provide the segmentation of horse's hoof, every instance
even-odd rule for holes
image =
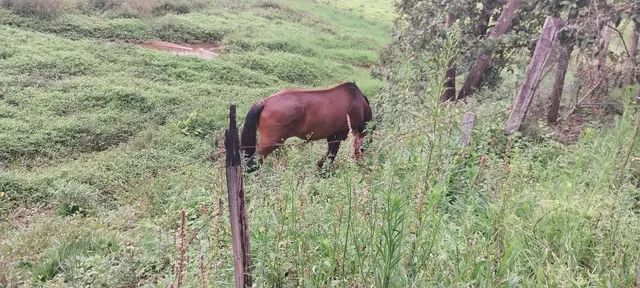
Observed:
[[[330,177],[331,176],[331,172],[326,169],[319,169],[317,172],[318,177],[323,178],[325,179]]]
[[[249,174],[253,174],[255,172],[259,170],[259,168],[255,166],[251,166],[253,167],[249,167],[245,168],[245,173]]]

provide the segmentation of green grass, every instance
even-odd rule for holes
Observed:
[[[358,1],[217,1],[202,9],[146,15],[66,8],[49,19],[0,8],[0,233],[0,287],[139,286],[166,287],[175,282],[174,265],[179,258],[176,236],[180,210],[185,209],[188,244],[187,287],[200,286],[198,259],[203,256],[208,287],[229,287],[234,283],[223,162],[218,150],[230,103],[236,103],[242,116],[253,102],[281,88],[328,86],[354,79],[374,103],[379,101],[378,91],[384,84],[372,78],[364,67],[377,64],[378,52],[389,40],[392,1]],[[623,168],[635,127],[632,107],[608,130],[587,129],[579,143],[567,147],[544,137],[513,136],[512,148],[506,152],[508,138],[501,131],[506,115],[497,113],[509,105],[514,79],[510,79],[495,91],[485,91],[470,103],[454,105],[437,117],[418,109],[398,125],[382,123],[362,164],[348,158],[346,143],[329,175],[319,175],[314,167],[327,145],[319,142],[280,150],[266,162],[263,172],[245,177],[255,281],[258,287],[316,287],[339,286],[391,287],[598,286],[631,287],[638,278],[640,231],[637,201],[638,145],[632,148],[631,159]],[[222,56],[209,61],[141,49],[136,44],[147,39],[187,42],[219,40],[225,50]],[[471,148],[456,145],[462,111],[477,110],[479,119]],[[632,90],[618,90],[613,97],[629,100]],[[433,120],[439,123],[436,135],[430,129]],[[390,118],[397,107],[385,107]],[[214,161],[205,160],[214,149]]]
[[[337,1],[327,0],[325,1],[317,1],[321,3],[325,3],[343,10],[353,11],[358,13],[369,20],[377,21],[382,20],[388,22],[394,21],[395,15],[394,5],[395,1],[378,0],[370,1],[363,0],[343,1]]]
[[[2,285],[35,285],[42,280],[53,285],[62,280],[79,285],[134,285],[148,283],[169,283],[175,251],[171,240],[161,240],[173,236],[178,210],[185,208],[192,217],[202,203],[211,203],[224,195],[221,181],[224,174],[218,165],[200,161],[172,172],[166,171],[201,158],[218,145],[218,138],[226,125],[227,106],[232,103],[239,104],[241,115],[255,101],[285,87],[315,87],[330,86],[342,81],[355,80],[367,94],[374,95],[381,83],[370,78],[363,66],[377,63],[377,51],[385,42],[384,23],[374,27],[361,27],[352,12],[334,11],[320,4],[283,2],[269,9],[259,2],[244,2],[238,8],[218,2],[210,8],[191,13],[129,18],[107,13],[68,11],[45,19],[0,8],[0,116],[0,183],[1,247]],[[223,56],[210,61],[187,57],[178,57],[137,47],[136,43],[148,39],[159,39],[179,42],[220,41],[224,48]],[[82,241],[74,223],[86,223],[89,230],[101,227],[96,237],[107,235],[119,243],[114,249],[96,254]],[[210,280],[229,284],[228,272],[219,275],[212,272],[228,266],[228,257],[219,258],[209,260],[211,267]],[[228,248],[229,242],[221,235],[212,235],[203,231],[204,241],[215,241]],[[227,248],[203,250],[208,253],[228,254]],[[294,7],[322,8],[322,14]],[[101,274],[94,283],[89,280],[96,273]],[[199,219],[189,218],[194,227]],[[109,273],[121,273],[109,280]],[[344,25],[332,23],[338,18]]]

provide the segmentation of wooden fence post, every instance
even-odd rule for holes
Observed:
[[[468,146],[471,140],[471,137],[472,133],[475,123],[475,117],[476,117],[475,113],[471,112],[465,112],[465,113],[463,117],[462,134],[460,139],[460,143],[464,146]]]
[[[537,42],[534,53],[526,70],[525,77],[513,105],[512,110],[506,125],[506,133],[511,134],[515,132],[519,129],[533,98],[533,96],[540,82],[544,67],[552,51],[556,39],[557,33],[564,25],[562,20],[556,17],[548,16],[545,21],[541,35]]]
[[[252,287],[250,244],[249,239],[248,225],[245,211],[245,207],[243,183],[243,172],[241,163],[239,134],[238,132],[236,118],[236,106],[231,104],[229,115],[229,128],[225,132],[226,166],[226,171],[228,199],[232,237],[232,244],[234,261],[235,283],[237,288]]]

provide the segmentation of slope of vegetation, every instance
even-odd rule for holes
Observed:
[[[202,159],[217,147],[221,130],[226,124],[227,104],[237,103],[242,113],[255,101],[283,87],[320,87],[354,79],[367,94],[373,94],[380,86],[363,67],[377,62],[377,49],[383,45],[388,24],[369,24],[358,14],[309,3],[263,2],[215,2],[204,8],[185,13],[169,12],[131,15],[122,10],[100,10],[85,3],[87,7],[66,6],[50,17],[18,9],[0,8],[0,132],[0,207],[1,221],[0,282],[10,285],[66,282],[81,285],[132,285],[156,283],[162,286],[169,282],[174,252],[173,237],[179,209],[186,209],[196,227],[199,205],[215,203],[224,193],[220,182],[225,175],[216,162],[210,163]],[[209,62],[190,57],[178,57],[137,47],[136,43],[148,39],[158,39],[180,42],[220,41],[224,55]],[[229,259],[212,255],[211,265],[222,260],[212,271],[228,267]],[[227,240],[208,231],[202,233],[203,240],[216,239],[227,247]],[[228,272],[211,274],[212,286],[217,278],[228,284]]]
[[[631,287],[640,282],[640,223],[637,187],[640,145],[634,140],[638,130],[630,89],[617,90],[611,96],[626,103],[625,113],[607,129],[585,128],[580,141],[567,147],[554,141],[544,129],[535,135],[503,136],[502,128],[519,76],[505,72],[501,86],[480,92],[466,103],[441,104],[439,88],[427,90],[419,106],[408,97],[387,101],[377,93],[385,84],[372,78],[367,67],[377,64],[379,51],[389,40],[392,1],[210,1],[141,1],[29,0],[54,3],[48,6],[21,6],[19,1],[0,0],[0,105],[0,286],[91,287],[165,287],[178,282],[175,269],[181,257],[177,243],[187,242],[184,287],[229,287],[234,283],[220,142],[229,103],[237,103],[242,116],[253,102],[281,88],[328,86],[353,79],[375,104],[380,124],[365,160],[357,163],[349,157],[346,143],[328,176],[316,172],[315,163],[324,152],[326,143],[299,145],[276,152],[260,173],[245,177],[256,287],[391,287],[598,286]],[[223,55],[209,61],[141,49],[137,44],[150,38],[178,42],[218,41]],[[422,68],[430,78],[443,75],[456,42],[427,60]],[[478,121],[470,147],[457,145],[462,112],[477,111]],[[185,210],[185,240],[177,233],[181,210]]]

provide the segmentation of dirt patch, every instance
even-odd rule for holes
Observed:
[[[574,144],[578,142],[582,133],[583,126],[585,121],[582,115],[575,113],[569,116],[566,120],[560,120],[557,124],[553,125],[554,134],[557,141],[566,144]]]
[[[192,44],[179,44],[168,42],[155,40],[142,43],[140,46],[144,48],[149,49],[163,51],[167,52],[174,55],[185,56],[194,56],[198,57],[202,59],[212,59],[217,57],[220,55],[221,45],[215,42],[207,42]]]
[[[371,64],[366,64],[360,63],[359,64],[355,64],[353,65],[360,68],[369,69],[370,69],[374,66]]]
[[[42,205],[35,207],[26,208],[22,207],[14,209],[9,215],[8,219],[10,224],[12,228],[18,229],[22,229],[29,226],[38,216],[40,216],[51,213],[53,210],[53,204],[42,204]]]

